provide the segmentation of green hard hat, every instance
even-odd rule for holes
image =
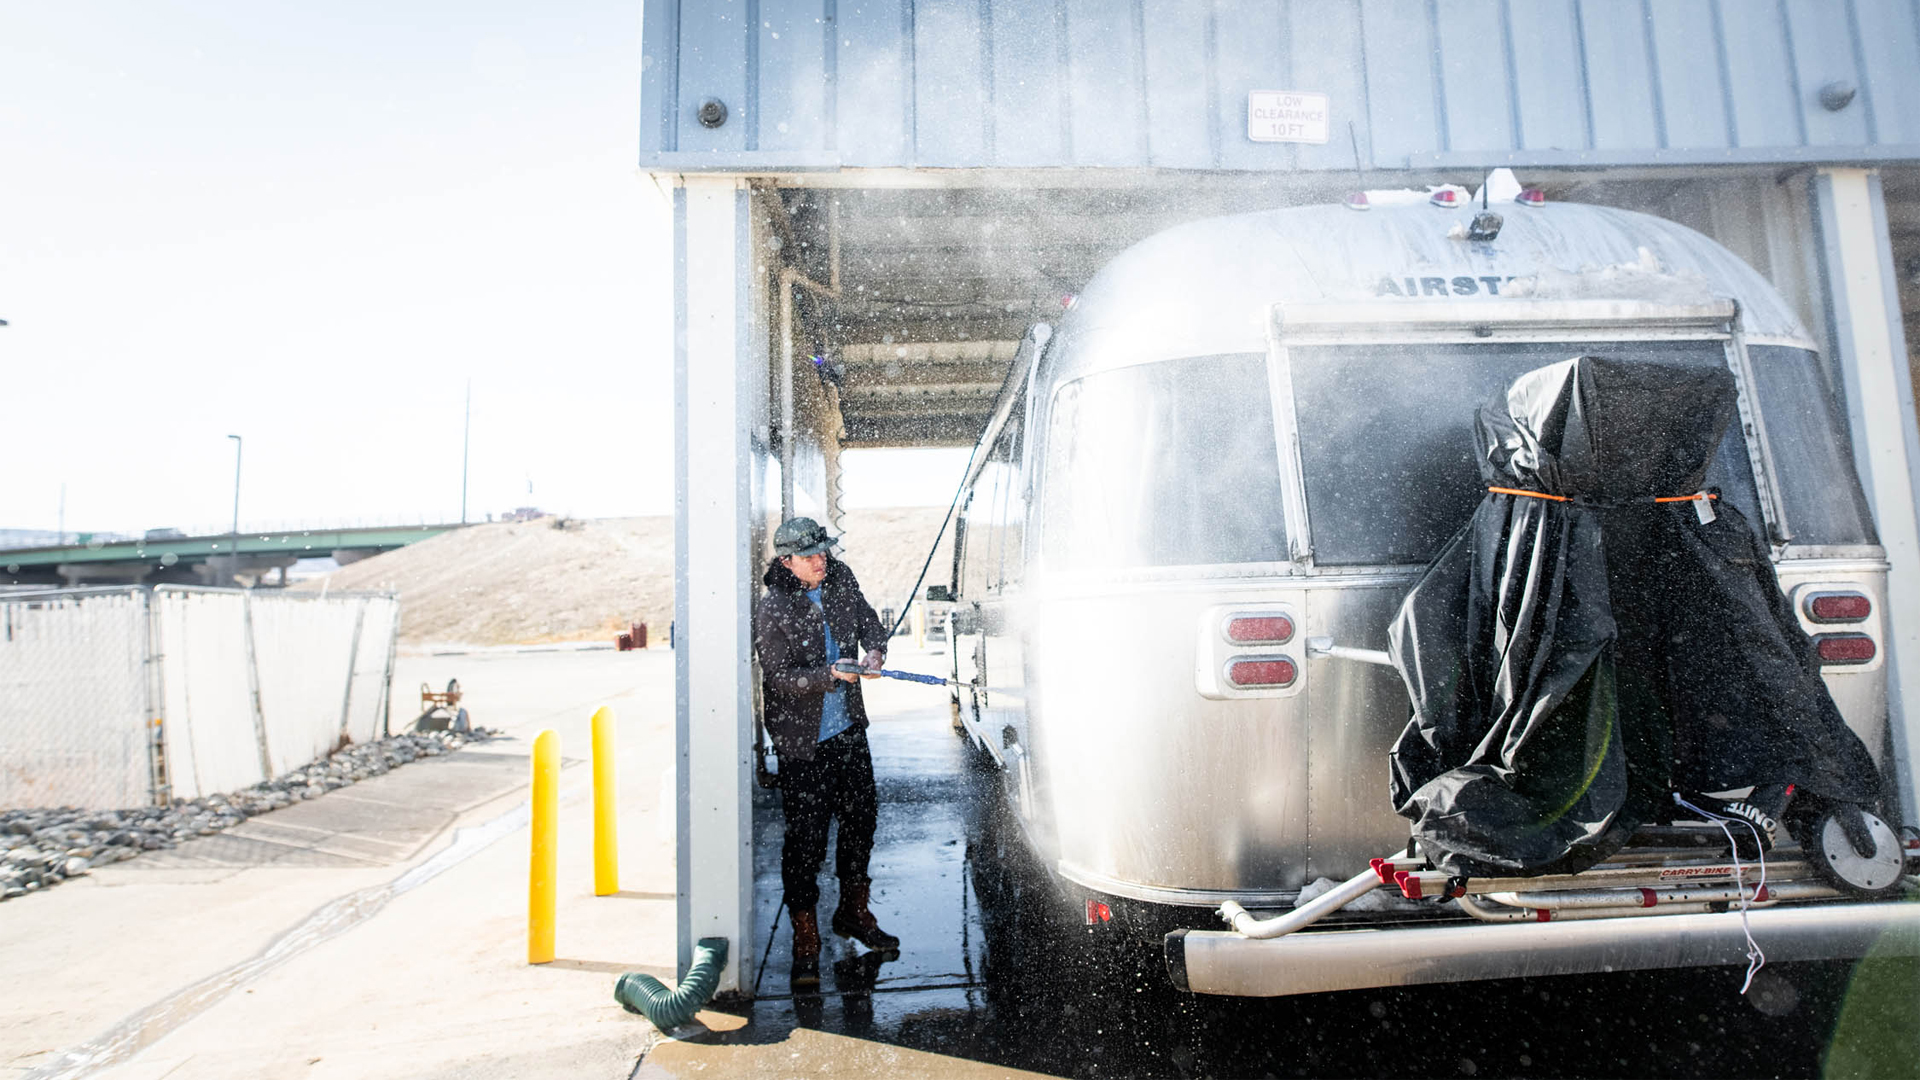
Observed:
[[[778,556],[803,556],[826,552],[838,543],[838,539],[829,535],[824,527],[811,518],[796,517],[781,524],[776,530],[773,537],[774,550]]]

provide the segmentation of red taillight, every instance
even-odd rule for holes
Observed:
[[[1262,657],[1256,658],[1237,659],[1229,663],[1227,675],[1229,680],[1236,688],[1254,688],[1283,687],[1291,685],[1297,677],[1297,669],[1292,661],[1284,657]]]
[[[1294,626],[1290,618],[1284,615],[1249,615],[1232,617],[1227,621],[1225,632],[1228,640],[1236,644],[1252,644],[1283,643],[1290,640],[1294,632]]]
[[[1522,206],[1536,208],[1544,206],[1546,202],[1544,192],[1539,189],[1530,188],[1522,190],[1513,200]]]
[[[1857,633],[1818,634],[1814,639],[1817,653],[1821,662],[1830,665],[1853,665],[1869,663],[1877,656],[1877,648],[1872,638],[1865,634]]]
[[[1805,601],[1805,611],[1812,621],[1824,623],[1855,622],[1863,621],[1871,615],[1872,605],[1869,597],[1856,593],[1815,593]]]
[[[1085,902],[1086,909],[1085,922],[1087,926],[1111,922],[1112,918],[1112,913],[1109,905],[1103,902],[1088,898]]]
[[[1430,203],[1435,206],[1445,208],[1454,208],[1464,205],[1460,190],[1450,188],[1442,188],[1433,192],[1430,197]]]

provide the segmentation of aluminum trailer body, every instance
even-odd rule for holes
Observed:
[[[1387,753],[1410,716],[1399,674],[1375,660],[1405,591],[1483,496],[1471,439],[1471,412],[1523,371],[1585,352],[1729,368],[1739,381],[1740,417],[1707,477],[1766,536],[1778,576],[1810,634],[1865,636],[1872,658],[1824,668],[1826,685],[1884,773],[1905,767],[1890,751],[1885,658],[1886,568],[1816,341],[1760,274],[1711,239],[1659,217],[1590,205],[1506,206],[1496,239],[1465,238],[1474,209],[1420,204],[1307,206],[1197,221],[1161,232],[1120,254],[1094,277],[1056,328],[1036,327],[1023,345],[965,482],[951,585],[956,724],[999,767],[1031,845],[1056,875],[1086,891],[1191,916],[1168,944],[1174,981],[1202,993],[1277,994],[1423,981],[1726,962],[1720,948],[1680,949],[1673,917],[1626,920],[1601,932],[1377,917],[1368,927],[1256,943],[1221,930],[1210,909],[1230,899],[1248,908],[1285,909],[1315,879],[1345,880],[1405,845],[1408,827],[1387,798]],[[1783,955],[1859,956],[1880,930],[1914,924],[1898,904],[1823,903],[1755,913],[1785,938]],[[1868,615],[1842,623],[1817,620],[1811,599],[1833,592],[1867,599]]]

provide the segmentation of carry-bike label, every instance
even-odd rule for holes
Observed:
[[[1677,880],[1734,877],[1738,872],[1737,868],[1728,864],[1718,866],[1689,866],[1663,868],[1659,873],[1659,880]]]

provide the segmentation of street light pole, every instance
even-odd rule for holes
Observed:
[[[471,378],[469,377],[466,384],[466,396],[465,415],[463,423],[463,452],[462,473],[461,522],[463,526],[468,520],[468,489],[471,406]]]
[[[231,434],[227,437],[234,440],[236,444],[235,475],[234,488],[232,533],[238,536],[240,486],[243,443],[242,436]]]

